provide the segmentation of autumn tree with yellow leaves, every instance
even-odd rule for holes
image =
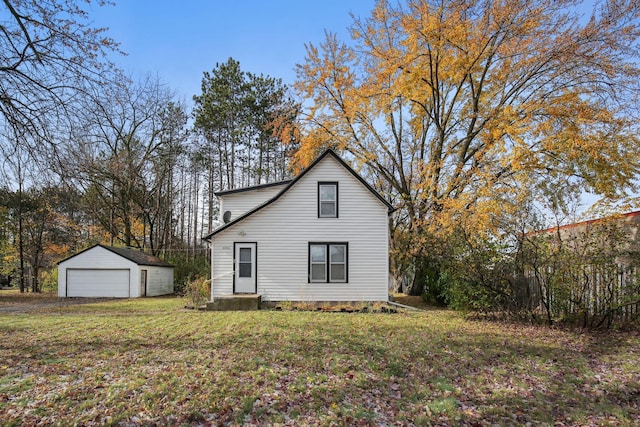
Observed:
[[[524,203],[551,195],[559,199],[582,189],[610,198],[620,197],[630,189],[639,170],[638,111],[640,5],[636,0],[599,2],[588,12],[580,2],[564,0],[529,1],[525,0],[410,0],[399,3],[380,0],[367,19],[354,18],[349,44],[328,33],[322,45],[308,45],[306,61],[298,66],[297,88],[309,103],[303,135],[295,160],[302,167],[328,145],[342,151],[399,208],[393,220],[392,264],[398,277],[406,271],[422,272],[448,250],[444,243],[461,227],[466,235],[492,239],[501,232],[501,223]],[[421,291],[418,279],[412,291]]]

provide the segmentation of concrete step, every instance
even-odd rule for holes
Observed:
[[[261,303],[261,295],[257,294],[239,294],[235,295],[229,295],[217,297],[212,301],[208,302],[206,306],[206,311],[242,311],[259,310]]]

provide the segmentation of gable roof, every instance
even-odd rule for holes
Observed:
[[[289,179],[290,180],[285,180],[276,182],[263,184],[252,186],[222,191],[214,192],[214,195],[218,196],[222,196],[226,195],[233,194],[250,191],[263,189],[278,186],[289,184],[293,180]]]
[[[377,198],[387,207],[389,215],[396,209],[385,199],[354,170],[339,156],[331,149],[327,149],[296,177],[292,180],[278,193],[270,199],[231,221],[216,229],[203,238],[203,240],[210,240],[213,236],[250,216],[279,199],[284,194],[300,180],[305,175],[327,156],[331,156],[359,181]],[[256,187],[248,187],[245,192]],[[222,192],[228,194],[230,192]]]
[[[138,265],[149,266],[170,267],[174,267],[173,265],[157,257],[145,253],[139,250],[128,248],[114,247],[100,244],[96,244],[83,250],[60,261],[57,263],[59,264],[70,259],[90,250],[96,247],[100,247],[116,254]]]

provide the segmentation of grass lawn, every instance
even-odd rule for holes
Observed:
[[[184,309],[185,300],[174,298],[152,298],[37,309],[28,314],[0,313],[0,425],[154,425],[246,424],[273,425],[524,425],[638,425],[640,421],[640,335],[636,333],[589,334],[553,329],[469,321],[454,312],[442,310],[399,314],[362,314],[272,311],[246,312],[196,312]]]

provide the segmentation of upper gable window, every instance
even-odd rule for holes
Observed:
[[[318,217],[324,218],[329,217],[338,218],[338,182],[318,182]]]

